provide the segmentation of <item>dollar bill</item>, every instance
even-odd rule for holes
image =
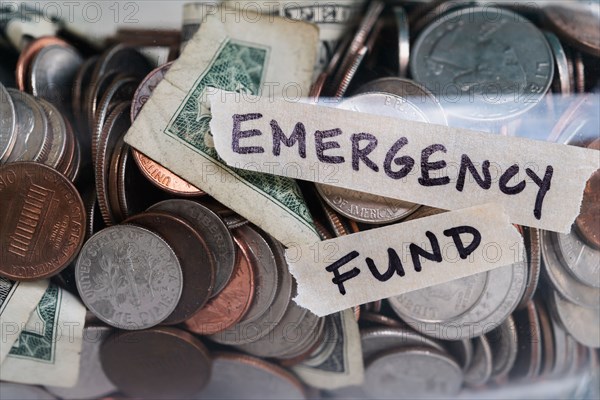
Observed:
[[[7,356],[0,366],[0,380],[29,384],[50,385],[65,387],[73,386],[77,381],[79,370],[80,353],[83,341],[83,332],[86,309],[75,296],[51,283],[45,291],[37,306],[22,330],[18,338],[13,344]]]
[[[10,350],[22,331],[34,310],[48,287],[49,281],[45,280],[30,282],[16,282],[0,277],[0,359],[0,364],[6,358]]]
[[[322,347],[314,356],[293,368],[293,370],[300,378],[311,386],[323,389],[332,389],[361,384],[364,379],[364,369],[358,324],[354,316],[353,310],[349,309],[326,317],[326,338]]]
[[[126,142],[206,192],[274,237],[287,246],[318,241],[318,236],[312,218],[296,182],[290,179],[228,167],[219,157],[215,149],[208,144],[210,115],[205,96],[214,88],[230,90],[241,94],[280,95],[288,87],[301,96],[308,94],[318,41],[318,29],[312,24],[276,18],[268,18],[255,15],[250,18],[247,13],[242,16],[230,13],[210,15],[151,96],[125,137]]]

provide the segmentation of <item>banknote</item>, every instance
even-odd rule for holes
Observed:
[[[248,12],[241,16],[229,12],[221,15],[209,15],[198,31],[147,102],[125,137],[127,143],[203,190],[286,245],[315,242],[318,237],[312,218],[295,180],[229,167],[220,159],[215,149],[208,144],[210,115],[205,96],[214,88],[228,89],[243,94],[259,94],[267,96],[285,96],[286,86],[294,96],[306,96],[309,90],[318,41],[318,29],[313,24],[257,15],[250,18]]]
[[[0,277],[0,364],[6,358],[12,346],[19,337],[22,330],[48,287],[49,281],[45,280],[30,282],[16,282]]]
[[[323,389],[334,389],[342,387],[362,384],[364,377],[364,369],[358,324],[354,316],[353,310],[349,309],[326,317],[326,340],[322,350],[313,357],[294,367],[293,370],[300,378],[311,386]]]
[[[77,381],[79,370],[80,353],[83,341],[83,332],[86,309],[76,297],[54,284],[50,284],[45,291],[37,306],[22,330],[18,338],[13,344],[6,358],[0,366],[0,380],[29,384],[50,385],[66,387],[73,386]]]

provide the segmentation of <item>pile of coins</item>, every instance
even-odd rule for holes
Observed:
[[[568,235],[519,226],[525,245],[526,261],[358,307],[345,314],[321,318],[295,304],[296,285],[287,267],[282,243],[157,162],[131,147],[122,139],[177,58],[176,34],[146,31],[118,33],[101,53],[65,37],[46,36],[32,40],[10,67],[15,71],[15,89],[0,81],[0,277],[22,282],[47,278],[79,297],[88,310],[78,382],[73,388],[28,386],[2,382],[0,398],[80,399],[103,398],[240,398],[266,396],[274,398],[403,398],[475,396],[482,390],[497,390],[501,398],[512,385],[527,384],[531,393],[540,388],[533,383],[566,380],[565,396],[598,397],[600,330],[600,170],[593,175],[585,190],[581,213]],[[368,1],[360,22],[349,31],[314,82],[310,95],[313,101],[331,101],[341,109],[506,135],[519,135],[600,150],[598,107],[600,40],[600,18],[575,7],[518,5],[486,7],[464,1],[419,3]],[[301,183],[301,188],[322,240],[445,212],[430,207],[321,184]],[[359,358],[364,383],[322,388],[298,370],[324,364],[332,371],[355,369],[351,356]],[[168,47],[169,62],[154,66],[138,49],[154,41]],[[351,323],[359,330],[353,340],[345,325]]]

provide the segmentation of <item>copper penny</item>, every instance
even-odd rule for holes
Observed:
[[[211,335],[223,331],[239,322],[245,315],[253,302],[255,282],[254,271],[249,254],[244,253],[245,249],[240,244],[239,239],[234,237],[234,239],[238,247],[238,259],[232,277],[226,287],[216,296],[209,301],[205,307],[185,322],[186,328],[197,334],[206,335]]]
[[[201,341],[189,333],[179,329],[168,327],[157,327],[142,331],[120,332],[106,339],[100,350],[100,357],[103,369],[108,378],[124,393],[129,396],[147,399],[163,399],[188,398],[199,392],[211,378],[212,362],[209,352]]]
[[[25,91],[27,87],[26,77],[31,63],[36,54],[42,49],[47,46],[53,45],[57,45],[65,47],[70,47],[70,45],[65,41],[53,36],[49,36],[45,37],[40,37],[29,44],[21,53],[16,65],[16,80],[17,86],[20,91]]]
[[[587,242],[597,248],[600,248],[600,170],[597,170],[588,181],[585,188],[580,214],[576,220],[576,226],[579,232]],[[600,139],[597,139],[586,147],[590,149],[600,150]]]
[[[0,229],[0,276],[19,281],[36,280],[53,276],[69,265],[82,247],[85,235],[86,217],[82,200],[77,190],[67,178],[51,168],[38,163],[14,163],[0,167]]]
[[[124,222],[141,226],[158,234],[172,247],[180,262],[183,275],[183,287],[181,297],[175,310],[161,323],[171,325],[183,322],[200,310],[207,302],[211,296],[215,280],[215,259],[202,236],[190,225],[183,219],[169,213],[156,211],[139,214],[128,219]]]

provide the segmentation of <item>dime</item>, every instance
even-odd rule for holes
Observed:
[[[78,380],[75,386],[68,388],[53,386],[46,386],[45,389],[64,400],[71,400],[96,399],[110,394],[117,391],[117,388],[109,381],[104,372],[100,360],[100,349],[103,342],[112,332],[111,328],[103,326],[86,326],[83,331],[83,342],[81,352]]]
[[[171,314],[177,305],[181,295],[183,283],[181,267],[176,255],[169,245],[158,235],[141,227],[124,225],[111,227],[100,231],[87,241],[78,258],[75,269],[77,288],[84,303],[99,319],[112,326],[122,329],[144,329],[159,324]]]
[[[233,273],[236,261],[236,247],[234,243],[233,238],[227,227],[218,215],[206,207],[193,201],[175,199],[161,202],[151,207],[148,211],[167,211],[175,214],[185,219],[194,226],[196,230],[202,233],[211,252],[216,257],[216,268],[215,285],[213,289],[213,297],[222,291],[229,281]]]
[[[463,374],[459,366],[447,356],[435,350],[416,347],[396,349],[376,358],[366,365],[365,374],[364,390],[369,398],[385,399],[390,398],[404,398],[411,399],[419,397],[450,397],[459,393],[463,380]]]
[[[465,373],[464,378],[465,385],[466,384],[473,387],[482,387],[491,377],[493,368],[492,351],[489,343],[485,335],[481,335],[473,340],[474,344],[474,352],[473,359],[470,366]]]
[[[17,137],[16,122],[17,117],[14,105],[10,95],[4,86],[0,82],[0,164],[7,160],[14,146]]]
[[[525,309],[519,310],[513,314],[517,330],[519,348],[516,361],[514,366],[510,373],[511,379],[522,380],[530,380],[536,378],[539,374],[542,364],[542,346],[540,338],[540,325],[537,310],[534,302],[530,301]]]
[[[141,226],[158,234],[172,247],[180,263],[183,275],[183,286],[180,300],[175,310],[161,323],[171,325],[183,322],[200,310],[206,304],[210,297],[214,286],[215,268],[215,260],[204,239],[188,222],[181,218],[166,212],[156,211],[139,214],[129,218],[124,222]]]
[[[65,154],[67,141],[67,129],[64,118],[58,109],[53,105],[47,101],[42,99],[37,99],[39,105],[41,106],[45,113],[47,118],[52,139],[47,160],[43,163],[53,168],[57,168]]]
[[[234,325],[244,317],[252,303],[254,296],[255,279],[254,270],[248,255],[244,253],[244,249],[236,238],[235,240],[238,246],[238,259],[231,278],[223,290],[206,304],[204,308],[190,318],[185,323],[186,328],[194,333],[202,335],[211,335],[222,331]]]
[[[528,20],[508,10],[491,7],[474,7],[453,11],[434,21],[419,35],[413,47],[410,67],[414,79],[428,87],[436,96],[453,97],[452,107],[446,107],[448,112],[462,118],[480,121],[496,121],[514,117],[532,108],[546,93],[552,81],[554,68],[554,60],[549,45],[541,32]]]
[[[580,214],[576,220],[576,226],[579,232],[586,241],[597,249],[600,249],[600,170],[594,173],[587,183],[584,191],[584,195]],[[600,150],[600,139],[597,139],[587,146],[588,149]]]
[[[409,329],[403,328],[389,328],[372,328],[361,331],[361,346],[363,358],[368,363],[372,358],[380,355],[400,348],[415,347],[431,348],[441,353],[447,353],[439,342],[421,335]]]
[[[307,395],[301,382],[291,373],[276,365],[257,358],[241,354],[231,353],[218,353],[214,355],[212,377],[204,389],[198,394],[198,398],[213,399],[243,399],[254,398],[279,400],[280,399],[305,399]]]
[[[512,316],[509,316],[502,324],[487,334],[486,336],[491,348],[492,354],[492,373],[491,377],[497,379],[501,379],[509,373],[513,366],[516,360],[518,350],[517,333],[516,326]]]
[[[100,355],[103,369],[111,381],[123,392],[131,397],[149,399],[163,399],[188,398],[199,392],[209,381],[211,377],[212,365],[210,354],[201,341],[185,331],[169,327],[156,327],[145,331],[125,332],[120,332],[107,339],[102,346]]]
[[[559,36],[580,50],[600,58],[600,21],[595,13],[567,6],[559,5],[552,5],[542,8],[547,20]]]
[[[600,348],[600,319],[599,310],[579,306],[568,301],[563,298],[556,292],[554,292],[551,303],[555,310],[555,312],[565,330],[579,342],[586,346],[596,348]]]
[[[56,45],[48,45],[41,49],[34,57],[29,68],[29,84],[31,88],[31,93],[35,96],[46,100],[58,107],[65,108],[65,105],[70,104],[72,92],[71,86],[79,68],[83,61],[81,56],[72,46]]]
[[[71,263],[81,248],[85,234],[86,217],[83,202],[75,187],[62,174],[40,163],[11,163],[0,167],[0,212],[0,241],[3,245],[0,254],[0,275],[13,280],[22,281],[43,279],[57,274]]]
[[[558,249],[557,254],[562,263],[574,277],[584,284],[596,288],[600,288],[600,250],[593,249],[580,240],[573,228],[569,234],[556,233],[556,241],[558,245]]]

